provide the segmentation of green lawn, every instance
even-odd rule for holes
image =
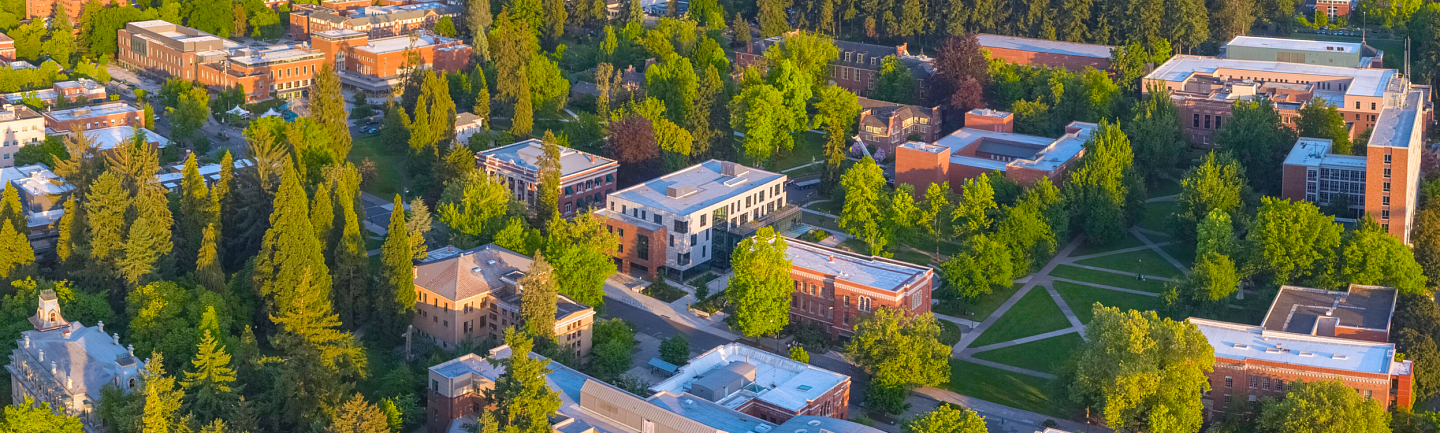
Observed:
[[[1182,191],[1181,185],[1177,182],[1169,179],[1161,179],[1153,188],[1147,191],[1147,195],[1150,197],[1160,197],[1178,194]]]
[[[1153,250],[1146,249],[1118,254],[1097,257],[1078,261],[1077,264],[1098,267],[1126,272],[1136,272],[1147,275],[1171,278],[1177,278],[1183,275],[1181,271]]]
[[[825,157],[824,147],[826,135],[808,132],[802,132],[796,138],[794,148],[788,152],[782,151],[778,154],[767,164],[767,170],[776,171],[787,169],[817,161],[823,161]]]
[[[406,157],[403,153],[392,151],[387,144],[383,143],[380,134],[372,134],[355,137],[352,149],[348,156],[347,160],[362,168],[363,161],[367,158],[374,163],[377,169],[377,175],[366,184],[364,190],[382,198],[392,198],[403,191],[406,176],[404,166]]]
[[[1146,311],[1159,309],[1163,304],[1159,298],[1128,293],[1059,281],[1055,281],[1054,287],[1082,323],[1088,323],[1093,316],[1094,303],[1098,302],[1106,307],[1116,307],[1126,310],[1135,310]]]
[[[950,321],[942,319],[936,319],[941,329],[941,333],[939,337],[940,342],[948,346],[952,346],[958,343],[962,337],[962,332],[958,325]]]
[[[843,231],[839,227],[834,218],[813,214],[806,212],[802,212],[802,223],[813,226],[826,228],[839,231]]]
[[[384,240],[383,238],[375,238],[368,236],[368,231],[365,241],[365,246],[367,250],[372,250],[381,248],[383,246]]]
[[[943,256],[950,257],[960,253],[964,247],[957,243],[946,241],[938,241],[933,237],[926,235],[919,235],[916,240],[907,243],[907,245],[922,251],[935,252],[937,241],[939,244],[938,253]]]
[[[1070,356],[1084,341],[1078,332],[993,350],[975,353],[974,357],[980,359],[1041,372],[1056,374],[1060,373]]]
[[[1161,202],[1152,202],[1146,204],[1146,214],[1143,220],[1139,222],[1139,226],[1146,229],[1164,233],[1173,236],[1173,227],[1170,220],[1176,209],[1177,203],[1172,201],[1163,201]]]
[[[1069,255],[1071,256],[1082,256],[1134,247],[1143,246],[1143,242],[1126,232],[1125,236],[1109,245],[1099,246],[1092,246],[1085,242]]]
[[[942,299],[939,305],[933,310],[938,313],[979,322],[987,319],[991,313],[1012,296],[1024,285],[1015,283],[1014,285],[998,289],[987,295],[980,296],[971,300],[960,300]]]
[[[1183,242],[1179,242],[1161,247],[1161,249],[1177,260],[1188,267],[1192,267],[1195,259],[1195,248]]]
[[[894,259],[899,260],[918,265],[925,266],[933,263],[929,256],[915,251],[903,250],[894,253]]]
[[[972,343],[969,347],[979,347],[1058,330],[1069,327],[1070,323],[1046,291],[1037,286],[1029,292]]]
[[[839,244],[839,247],[859,254],[869,254],[870,250],[868,244],[856,238],[849,238]]]
[[[1050,276],[1111,286],[1160,294],[1164,289],[1166,283],[1156,280],[1141,281],[1132,275],[1125,275],[1064,265],[1060,265],[1050,272]]]
[[[1057,392],[1051,381],[1044,379],[959,360],[951,360],[951,377],[947,388],[957,393],[1023,410],[1049,415],[1058,418],[1068,418],[1071,412],[1070,402]]]

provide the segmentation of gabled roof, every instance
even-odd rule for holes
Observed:
[[[451,301],[457,301],[489,292],[506,290],[518,280],[533,262],[531,258],[493,244],[489,244],[470,250],[463,250],[450,246],[430,252],[427,258],[420,261],[415,266],[415,284]]]

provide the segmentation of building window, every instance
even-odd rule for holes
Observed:
[[[1199,115],[1198,113],[1193,115],[1193,127],[1195,128],[1199,128],[1200,126],[1200,113]]]
[[[1249,376],[1249,388],[1258,388],[1259,384],[1259,380],[1258,377],[1253,376]]]
[[[1390,217],[1390,211],[1387,209],[1381,211],[1381,219],[1384,220],[1388,220]]]
[[[1373,102],[1371,104],[1371,110],[1376,110],[1377,108],[1377,104]]]
[[[1215,129],[1219,130],[1220,128],[1221,130],[1222,121],[1223,117],[1220,115],[1216,115],[1215,118]]]
[[[1383,157],[1385,165],[1386,164],[1390,164],[1392,161],[1392,155],[1390,154],[1385,154]]]
[[[1389,206],[1390,204],[1390,197],[1388,196],[1382,196],[1382,205],[1385,206]]]
[[[1383,182],[1382,185],[1382,191],[1385,192],[1389,192],[1390,190],[1390,182]]]
[[[1204,118],[1204,128],[1207,129],[1211,129],[1211,115],[1205,115]]]
[[[1232,387],[1233,385],[1233,378],[1230,376],[1226,376],[1225,379],[1225,387]]]
[[[638,258],[642,260],[649,260],[649,237],[642,235],[637,235],[636,238],[635,252]]]

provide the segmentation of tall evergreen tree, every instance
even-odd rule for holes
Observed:
[[[313,232],[320,244],[323,254],[332,261],[333,257],[328,254],[332,248],[331,244],[336,210],[331,195],[334,188],[333,182],[323,181],[318,184],[311,200],[309,211]],[[333,265],[333,261],[326,264]]]
[[[534,346],[531,339],[512,328],[507,328],[504,341],[511,349],[511,356],[496,361],[504,366],[504,371],[496,381],[494,388],[486,394],[487,399],[495,404],[509,431],[515,433],[546,433],[550,431],[549,415],[559,409],[561,402],[557,393],[549,388],[545,377],[552,371],[547,367],[550,360],[530,355]]]
[[[33,267],[36,259],[35,254],[26,236],[9,225],[0,225],[0,279],[9,280],[14,280],[30,273],[29,269]]]
[[[83,241],[83,224],[76,224],[77,216],[81,211],[73,194],[66,201],[64,206],[65,211],[57,225],[58,237],[56,244],[57,255],[62,265],[68,264],[76,252],[79,242]]]
[[[556,43],[563,34],[567,19],[566,2],[563,0],[543,0],[545,9],[543,29],[543,33],[550,44]],[[585,2],[577,1],[577,4]]]
[[[433,218],[429,208],[422,199],[417,197],[412,199],[406,212],[406,228],[410,249],[414,259],[424,259],[428,254],[427,238],[433,230]]]
[[[404,316],[413,311],[416,300],[413,278],[414,277],[412,261],[413,253],[410,249],[409,237],[406,229],[402,198],[397,194],[392,212],[386,240],[382,247],[382,264],[387,283],[388,296],[393,296],[396,308],[395,313]]]
[[[311,113],[311,118],[316,119],[327,133],[331,147],[335,154],[335,158],[342,161],[348,154],[352,145],[352,139],[348,124],[348,113],[345,108],[345,103],[341,88],[340,78],[330,63],[323,63],[315,76],[310,105]]]
[[[353,165],[347,162],[343,167],[337,167],[333,170],[337,178],[335,192],[337,205],[341,220],[337,235],[338,239],[331,254],[334,262],[335,307],[341,321],[353,328],[358,328],[363,321],[369,302],[369,261],[356,207],[359,197],[360,175]]]
[[[88,266],[85,275],[92,281],[101,281],[118,278],[119,274],[116,265],[124,254],[124,239],[126,231],[126,213],[130,196],[124,189],[119,176],[107,170],[97,178],[85,199],[87,235],[89,242]]]
[[[22,205],[18,195],[18,188],[6,183],[3,187],[3,198],[0,198],[0,221],[6,222],[17,231],[22,232],[28,232],[27,217],[28,213]]]
[[[324,315],[330,313],[329,300],[331,288],[331,278],[322,256],[322,244],[315,234],[313,223],[309,217],[309,204],[301,183],[301,177],[292,164],[285,162],[280,186],[274,197],[273,211],[270,216],[270,229],[265,233],[259,254],[255,259],[252,285],[265,302],[265,311],[273,318],[286,314],[292,309],[300,306],[302,298],[317,296],[325,300]],[[302,293],[302,291],[313,291],[318,293]]]
[[[389,421],[384,413],[376,406],[367,402],[361,394],[357,393],[336,410],[325,433],[387,433],[391,432]]]
[[[175,236],[177,247],[176,261],[178,269],[193,269],[201,246],[201,238],[206,227],[215,219],[213,203],[204,179],[199,173],[195,154],[191,153],[184,163],[182,174],[182,180],[175,225]]]
[[[490,103],[491,94],[483,70],[477,66],[470,76],[477,82],[472,85],[472,89],[476,92],[474,105],[471,112],[482,119],[482,124],[484,129],[488,130],[491,126]]]
[[[542,152],[537,162],[538,170],[538,191],[535,206],[535,227],[547,227],[550,221],[561,216],[559,205],[561,182],[560,146],[558,140],[552,132],[547,130],[542,141]]]
[[[490,61],[489,44],[486,36],[493,19],[490,8],[490,3],[483,1],[475,1],[473,2],[466,2],[465,21],[468,31],[472,34],[471,44],[474,54],[483,61]]]
[[[156,351],[146,364],[142,382],[143,398],[142,431],[149,433],[180,433],[185,431],[185,422],[180,413],[184,390],[177,389],[175,377],[166,375],[164,368],[163,355]]]
[[[521,314],[524,321],[523,330],[531,337],[554,341],[556,337],[554,331],[555,316],[557,308],[556,302],[558,293],[557,280],[553,269],[542,253],[537,251],[536,256],[528,271],[522,279],[520,284],[526,289],[522,292],[521,301]]]
[[[173,270],[173,257],[171,256],[174,246],[171,235],[173,220],[165,189],[151,178],[140,185],[133,204],[134,220],[130,225],[124,247],[125,255],[120,264],[120,270],[127,283],[133,287],[162,278]]]
[[[219,343],[208,328],[202,334],[195,357],[191,360],[192,370],[183,372],[185,377],[181,384],[185,391],[188,413],[195,417],[197,421],[203,423],[228,417],[240,400],[230,385],[236,380],[235,370],[230,366],[231,358],[224,346]],[[205,314],[213,317],[215,313],[212,306]]]
[[[204,228],[196,260],[196,266],[194,270],[194,277],[197,283],[210,290],[219,293],[225,290],[225,276],[218,255],[218,222],[212,222]]]

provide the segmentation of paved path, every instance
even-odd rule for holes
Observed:
[[[1173,266],[1182,271],[1182,273],[1188,274],[1189,272],[1188,268],[1182,264],[1168,253],[1162,249],[1159,245],[1153,242],[1137,227],[1132,227],[1130,231],[1135,237],[1141,240],[1144,244],[1170,263]]]

